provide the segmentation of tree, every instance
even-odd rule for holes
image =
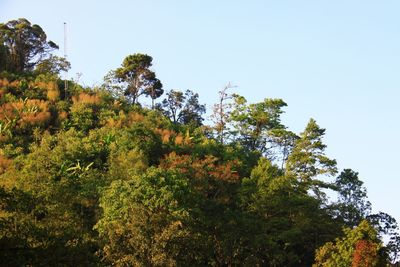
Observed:
[[[252,223],[257,225],[251,234],[255,235],[250,238],[249,246],[255,246],[255,250],[257,254],[259,265],[263,262],[270,266],[310,266],[314,259],[314,252],[316,248],[335,237],[340,227],[332,219],[324,208],[321,208],[321,201],[303,192],[297,190],[292,186],[290,178],[284,175],[284,171],[265,158],[261,158],[258,165],[253,169],[250,178],[243,179],[241,197],[242,203],[253,216]]]
[[[219,102],[213,105],[213,113],[211,117],[214,121],[214,127],[216,132],[217,138],[221,144],[224,143],[225,139],[226,132],[228,128],[227,124],[228,124],[229,119],[230,115],[230,110],[232,105],[231,103],[227,103],[227,101],[233,98],[233,95],[227,93],[227,90],[231,88],[236,87],[231,85],[231,83],[228,83],[222,90],[218,92],[219,98]]]
[[[167,171],[155,168],[150,168],[144,174],[132,176],[128,181],[115,181],[103,192],[100,202],[104,212],[96,227],[105,241],[103,251],[105,260],[113,265],[120,266],[169,266],[184,265],[196,260],[198,251],[187,248],[196,248],[195,236],[191,237],[190,224],[190,204],[192,196],[188,182],[182,175],[172,171]]]
[[[367,215],[367,219],[373,227],[374,226],[380,236],[385,236],[388,241],[385,247],[385,252],[390,258],[391,262],[396,262],[398,258],[400,251],[400,239],[399,228],[396,219],[384,212],[380,212],[376,214]]]
[[[339,217],[345,222],[347,226],[352,227],[357,226],[361,221],[367,217],[371,210],[371,205],[367,198],[367,193],[362,181],[358,177],[358,173],[350,169],[344,169],[336,179],[334,184],[336,189],[339,194],[338,202],[336,208]]]
[[[190,90],[186,90],[185,95],[186,102],[182,109],[181,114],[182,112],[181,118],[180,120],[182,124],[190,124],[196,127],[202,125],[203,117],[202,119],[202,114],[204,114],[206,110],[205,109],[205,105],[203,104],[199,104],[199,95]]]
[[[382,244],[378,237],[375,229],[364,219],[355,229],[347,228],[344,229],[344,237],[335,239],[335,243],[329,242],[327,243],[316,251],[316,262],[312,267],[345,267],[354,266],[352,267],[361,266],[386,266],[386,259],[382,258],[380,254],[380,249],[382,248]]]
[[[281,168],[283,169],[284,165],[292,151],[295,145],[295,142],[300,138],[296,134],[286,129],[282,128],[274,129],[269,131],[270,149],[274,151],[272,152],[273,156],[270,156],[271,160],[272,160],[278,164],[280,163]]]
[[[84,137],[73,130],[52,136],[48,134],[43,136],[41,142],[31,146],[31,152],[17,161],[18,167],[2,175],[1,184],[13,188],[18,195],[11,194],[12,200],[26,207],[24,212],[15,210],[18,214],[13,215],[15,227],[20,231],[8,231],[0,237],[0,243],[6,242],[9,237],[18,241],[17,251],[11,242],[5,247],[14,258],[21,254],[26,255],[24,260],[20,265],[28,265],[35,266],[40,265],[53,266],[57,265],[72,266],[84,265],[88,266],[95,265],[96,257],[92,251],[98,249],[96,242],[97,233],[92,229],[97,220],[96,214],[99,188],[105,186],[106,180],[104,173],[104,167],[107,156],[107,147],[101,144],[93,130],[92,136]],[[19,192],[25,192],[22,196]],[[24,201],[28,196],[30,199]]]
[[[322,138],[325,133],[325,129],[320,128],[314,119],[311,119],[307,125],[305,130],[300,134],[300,138],[296,141],[293,149],[286,162],[286,175],[292,177],[298,181],[301,189],[305,190],[312,189],[318,196],[321,192],[319,187],[328,187],[327,184],[319,180],[315,179],[317,176],[326,174],[329,175],[333,175],[337,172],[336,165],[336,160],[329,159],[324,153],[326,146],[322,141]]]
[[[113,90],[122,90],[122,92],[133,105],[138,104],[138,98],[142,95],[150,96],[152,100],[152,107],[154,107],[154,100],[161,96],[163,93],[162,84],[158,78],[157,80],[155,73],[150,68],[152,65],[152,57],[145,54],[134,54],[126,57],[123,61],[121,67],[109,73],[106,79],[107,86]]]
[[[251,104],[247,104],[247,100],[243,97],[238,95],[234,95],[234,101],[233,108],[230,119],[233,124],[233,132],[238,142],[248,149],[254,151],[258,151],[262,154],[266,153],[268,149],[267,145],[269,140],[269,131],[276,129],[284,129],[285,127],[281,124],[280,115],[283,113],[282,108],[287,105],[282,99],[266,99],[262,102]]]
[[[71,68],[71,64],[65,58],[52,55],[49,56],[49,57],[45,59],[38,63],[35,67],[35,73],[42,74],[48,74],[59,75],[61,71],[62,72],[66,72],[67,71]]]
[[[7,49],[5,45],[3,44],[4,42],[1,36],[0,43],[0,72],[5,71],[7,68],[8,62],[7,53]]]
[[[0,50],[4,50],[0,54],[5,54],[5,65],[4,69],[10,72],[20,72],[32,70],[35,65],[49,55],[49,52],[54,49],[58,49],[58,47],[53,41],[47,41],[47,36],[40,26],[34,24],[33,26],[27,19],[21,18],[19,19],[10,21],[4,24],[0,23],[0,41],[3,48],[0,47]]]
[[[185,98],[183,92],[174,90],[170,90],[170,91],[166,93],[166,98],[162,101],[160,105],[158,105],[158,108],[162,109],[163,113],[175,124],[179,121],[181,116],[180,112],[184,104]]]
[[[205,112],[205,105],[199,104],[199,95],[188,89],[185,93],[175,90],[171,90],[166,94],[167,96],[158,107],[174,124],[180,123],[186,125],[190,124],[191,125],[197,127],[201,125],[203,120],[202,116]]]

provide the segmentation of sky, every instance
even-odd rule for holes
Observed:
[[[359,177],[367,188],[374,212],[382,211],[390,214],[400,222],[400,209],[396,201],[400,183],[400,174],[398,170],[400,146],[399,104],[400,94],[400,1],[342,0],[331,1],[319,0],[281,0],[277,1],[257,0],[240,1],[236,0],[179,0],[115,1],[75,0],[62,1],[52,0],[0,0],[0,23],[23,17],[43,28],[49,39],[60,45],[60,51],[56,52],[61,57],[64,53],[64,22],[67,23],[67,54],[72,66],[68,76],[87,86],[100,85],[106,73],[118,67],[128,54],[145,53],[153,57],[153,68],[165,89],[192,90],[200,94],[200,100],[210,109],[217,99],[217,94],[229,81],[237,87],[231,90],[246,97],[249,102],[257,102],[267,98],[282,98],[288,105],[282,118],[283,123],[292,131],[299,133],[304,129],[310,118],[314,118],[321,127],[326,129],[325,141],[328,156],[337,160],[339,170],[350,168],[360,173]]]

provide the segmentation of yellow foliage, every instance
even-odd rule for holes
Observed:
[[[8,140],[9,138],[9,136],[5,134],[0,134],[0,142],[4,142]]]
[[[5,78],[1,79],[0,80],[0,89],[1,87],[5,87],[9,86],[9,81]]]
[[[176,145],[180,145],[183,144],[184,140],[184,139],[183,135],[179,133],[175,138],[175,143]]]
[[[129,118],[129,123],[138,122],[142,122],[144,120],[144,116],[143,115],[136,112],[129,112],[128,116]]]
[[[67,119],[68,115],[68,113],[64,111],[63,111],[59,113],[59,118],[60,120],[64,120]]]
[[[5,121],[11,121],[16,120],[16,125],[23,128],[25,126],[42,124],[46,122],[50,119],[51,115],[48,108],[48,102],[42,100],[34,99],[30,99],[28,100],[20,100],[17,102],[10,103],[6,103],[0,106],[0,120]]]
[[[0,98],[4,96],[7,92],[8,91],[4,88],[0,88]]]
[[[16,80],[10,83],[9,84],[10,87],[15,87],[13,88],[19,87],[20,83],[20,81]]]
[[[164,144],[170,142],[172,138],[176,136],[176,132],[172,131],[173,130],[163,129],[158,128],[156,129],[155,130],[155,134],[156,132],[159,136],[160,134],[161,139]]]
[[[121,128],[126,122],[127,118],[125,113],[122,110],[119,112],[118,119],[112,118],[107,118],[105,125],[106,127],[115,128]]]
[[[11,160],[7,158],[2,155],[0,155],[0,174],[3,174],[5,171],[10,165],[12,161]]]
[[[3,94],[7,91],[7,88],[16,88],[20,86],[20,81],[16,80],[12,82],[10,82],[5,78],[1,79],[0,80],[0,91],[4,91]],[[2,94],[1,92],[0,95]]]
[[[101,98],[97,95],[92,95],[85,93],[81,93],[77,96],[73,96],[72,99],[73,103],[76,104],[89,104],[96,105],[101,103]]]
[[[57,84],[54,82],[52,82],[48,84],[47,91],[47,98],[52,101],[56,101],[59,97],[60,93]]]

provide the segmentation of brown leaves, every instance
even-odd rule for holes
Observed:
[[[197,179],[201,179],[210,178],[214,180],[226,181],[230,183],[235,183],[239,181],[239,177],[238,173],[234,170],[238,163],[234,161],[228,161],[223,163],[217,162],[220,161],[216,157],[209,155],[202,159],[195,158],[189,155],[178,155],[174,152],[172,152],[163,159],[160,164],[161,167],[167,169],[177,169],[182,173],[192,178]]]
[[[73,103],[76,104],[82,104],[93,105],[97,105],[101,103],[101,99],[100,96],[96,95],[92,95],[85,93],[81,93],[77,96],[73,96],[72,99]]]
[[[10,165],[12,161],[12,160],[9,159],[2,155],[0,155],[0,174],[3,174]]]
[[[24,128],[33,125],[42,125],[49,121],[51,114],[50,114],[47,101],[40,100],[34,99],[29,99],[21,100],[14,102],[9,102],[4,104],[0,106],[0,121],[13,122],[17,128]]]
[[[352,267],[366,267],[375,266],[376,264],[377,255],[378,251],[378,245],[375,243],[371,241],[367,240],[359,240],[356,244],[354,254],[353,253]]]
[[[11,82],[4,78],[0,80],[0,97],[3,97],[6,93],[20,90],[23,88],[32,92],[34,92],[35,98],[43,99],[47,97],[48,100],[53,101],[58,100],[60,94],[58,86],[56,81],[33,81],[29,82],[25,80],[15,80]]]

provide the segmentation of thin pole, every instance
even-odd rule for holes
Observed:
[[[67,24],[68,23],[64,22],[64,57],[67,61]],[[68,70],[66,70],[65,75],[64,87],[65,95],[65,100],[67,99],[68,83]]]

